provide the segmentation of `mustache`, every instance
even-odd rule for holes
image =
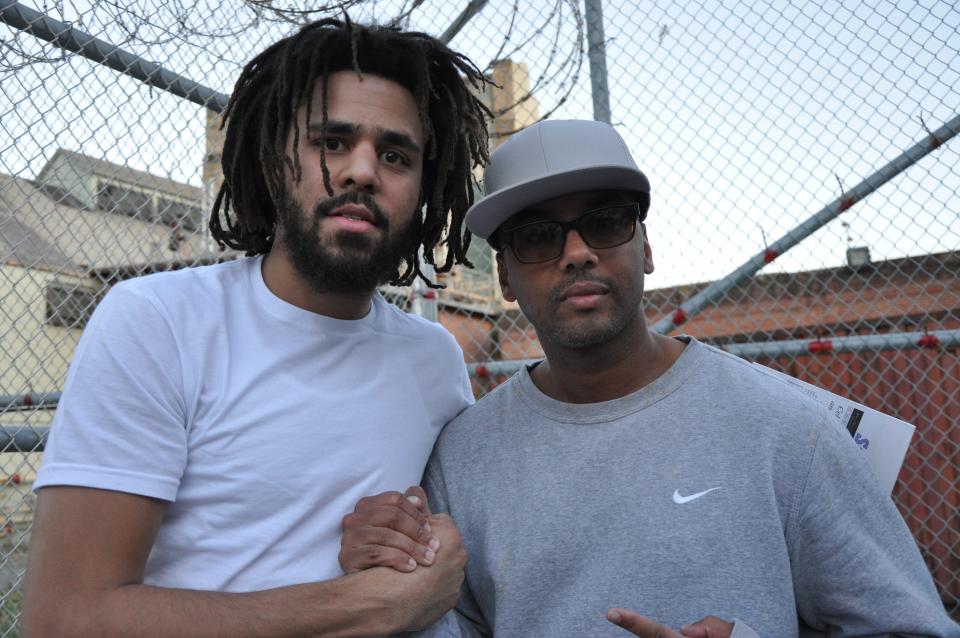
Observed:
[[[572,284],[585,282],[599,284],[605,286],[611,292],[616,290],[615,282],[611,279],[594,276],[584,271],[579,271],[568,277],[550,289],[548,300],[552,303],[560,303],[563,294]]]
[[[388,217],[372,196],[365,192],[349,191],[339,195],[325,199],[317,203],[314,210],[314,218],[318,220],[323,217],[329,216],[332,211],[347,204],[362,205],[371,213],[375,225],[388,231],[390,223]]]

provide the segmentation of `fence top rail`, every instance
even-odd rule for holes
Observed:
[[[61,22],[12,0],[0,0],[0,20],[8,25],[113,69],[202,106],[218,112],[225,110],[229,96],[202,85],[80,30],[67,23]]]

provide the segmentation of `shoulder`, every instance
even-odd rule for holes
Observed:
[[[405,311],[384,299],[382,295],[376,294],[374,298],[378,313],[376,330],[381,333],[414,344],[419,348],[425,348],[433,355],[440,353],[454,354],[458,357],[462,357],[462,352],[455,338],[441,323],[428,320],[420,316]]]
[[[118,290],[123,294],[155,299],[159,302],[169,303],[181,300],[188,302],[195,301],[198,296],[221,293],[225,290],[234,288],[242,283],[249,274],[249,269],[254,268],[258,260],[249,258],[244,258],[217,264],[185,268],[177,270],[151,274],[127,280],[115,285],[110,291]]]
[[[512,419],[520,418],[523,405],[519,405],[523,400],[518,391],[519,372],[486,394],[450,421],[440,434],[436,447],[439,454],[452,452],[458,449],[475,449],[478,437],[483,438],[499,430]],[[509,420],[506,415],[511,415]]]
[[[151,274],[126,280],[113,286],[104,299],[104,312],[121,307],[129,321],[136,322],[157,314],[172,324],[190,324],[202,318],[216,314],[216,309],[225,307],[225,298],[231,294],[240,294],[249,300],[250,295],[245,287],[249,279],[250,269],[256,267],[258,259],[244,258],[222,263]]]
[[[158,356],[167,356],[173,351],[160,345],[174,346],[191,334],[201,323],[218,321],[218,312],[222,313],[224,292],[239,286],[255,260],[242,259],[209,266],[195,267],[146,275],[125,280],[113,285],[98,305],[82,336],[76,356],[84,356],[96,343],[103,342],[105,347],[113,345],[129,352],[151,352]]]
[[[816,428],[827,414],[824,406],[803,390],[803,386],[792,377],[775,371],[761,364],[753,363],[714,347],[697,343],[698,351],[697,369],[694,376],[696,384],[720,406],[747,414],[758,427],[772,427],[785,432],[784,424],[797,423]]]

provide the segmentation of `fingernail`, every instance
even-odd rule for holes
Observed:
[[[610,610],[612,611],[608,611],[607,616],[608,620],[615,623],[620,623],[622,619],[620,613],[614,610]]]
[[[431,537],[428,543],[430,549],[434,551],[434,552],[438,551],[438,550],[440,546],[439,540],[435,537]]]
[[[428,521],[424,524],[424,528],[427,533],[432,533],[432,529]]]
[[[414,570],[415,569],[417,564],[415,560],[411,557],[408,561],[407,566],[410,571]]]
[[[420,497],[413,495],[409,496],[407,496],[408,501],[418,507],[421,505],[421,501]]]
[[[431,562],[434,560],[435,556],[435,552],[431,549],[427,549],[425,552],[425,558],[427,562]]]

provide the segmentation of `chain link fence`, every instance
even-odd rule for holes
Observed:
[[[344,1],[309,8],[270,0],[207,2],[1,2],[0,83],[0,425],[3,429],[0,477],[0,636],[14,635],[34,501],[30,488],[74,347],[89,315],[110,285],[129,276],[234,258],[213,246],[203,230],[219,180],[218,112],[241,67],[255,53],[307,20],[348,11],[354,20],[392,23],[446,37],[498,84],[484,95],[494,113],[492,145],[541,118],[592,118],[597,98],[651,180],[653,202],[647,224],[657,269],[648,280],[647,318],[661,331],[695,336],[913,423],[917,431],[893,494],[950,610],[960,610],[960,141],[950,139],[960,127],[960,9],[950,2],[635,2],[606,0],[592,16],[579,1]],[[541,355],[534,332],[517,308],[499,297],[492,253],[478,240],[470,250],[476,268],[443,275],[446,290],[385,289],[392,302],[442,322],[461,342],[479,395],[500,382],[523,360]],[[74,48],[105,57],[117,48],[109,68],[37,36],[40,15],[74,28]],[[605,60],[607,92],[596,71]]]

